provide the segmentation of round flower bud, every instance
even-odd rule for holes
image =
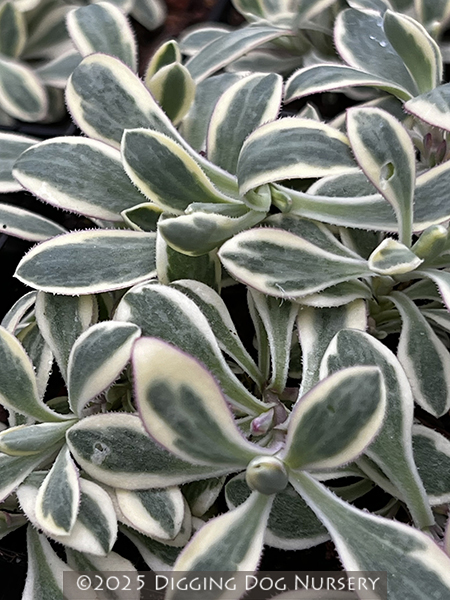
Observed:
[[[257,491],[263,494],[268,495],[274,494],[283,491],[286,487],[288,483],[288,476],[284,465],[278,458],[264,456],[254,458],[247,467],[246,474],[246,480],[247,484],[252,490]]]

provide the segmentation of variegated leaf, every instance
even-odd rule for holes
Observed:
[[[127,583],[127,579],[123,579],[124,584],[124,588],[116,591],[108,590],[104,588],[101,590],[96,590],[98,600],[139,600],[140,592],[135,588],[139,585],[136,577],[137,573],[135,568],[131,562],[114,552],[109,553],[107,557],[102,557],[79,552],[66,548],[67,561],[70,567],[79,572],[87,571],[93,573],[98,572],[100,576],[111,571],[121,573],[122,577],[127,573],[131,583]],[[111,580],[110,588],[114,586],[116,580]]]
[[[359,510],[337,497],[309,475],[305,473],[296,473],[290,482],[326,526],[336,546],[346,571],[386,571],[389,575],[389,600],[428,600],[433,593],[436,598],[447,598],[450,588],[450,560],[439,548],[429,536],[402,523],[390,520]]]
[[[48,107],[48,102],[46,92],[43,86],[32,70],[20,62],[5,57],[1,57],[0,62],[0,108],[13,117],[22,121],[32,122],[40,120],[44,118]]]
[[[148,202],[144,202],[122,211],[121,215],[125,223],[131,228],[137,231],[152,232],[156,232],[158,220],[162,213],[162,209],[155,204]]]
[[[337,49],[342,58],[352,67],[394,82],[414,95],[418,92],[417,87],[402,59],[397,53],[386,35],[383,25],[383,19],[380,15],[351,9],[340,12],[335,22],[334,39]]]
[[[446,227],[442,225],[436,225],[428,227],[422,234],[412,248],[413,252],[420,258],[428,263],[434,259],[436,259],[445,251],[448,234],[448,231]]]
[[[353,280],[341,283],[327,288],[321,292],[297,298],[295,301],[302,306],[309,306],[315,308],[332,308],[344,306],[358,299],[372,299],[372,292],[368,285],[358,280]]]
[[[356,300],[346,305],[336,308],[314,308],[302,307],[298,313],[297,326],[302,352],[302,377],[299,398],[309,391],[318,383],[320,378],[319,371],[322,359],[334,335],[342,329],[357,329],[365,331],[367,325],[366,304],[361,300]]]
[[[284,462],[292,469],[312,468],[316,469],[333,468],[354,460],[374,438],[380,429],[385,415],[386,403],[386,391],[381,371],[376,367],[350,367],[332,375],[323,380],[304,396],[291,415],[285,449],[282,454]]]
[[[431,125],[450,132],[450,120],[449,116],[450,100],[450,84],[447,83],[439,86],[432,90],[410,100],[405,105],[405,110],[422,120]]]
[[[78,424],[72,427],[67,434],[67,443],[77,463],[91,476],[100,482],[113,487],[125,489],[137,489],[160,488],[229,473],[230,469],[216,468],[194,465],[181,460],[158,445],[147,433],[138,416],[124,413],[111,413],[86,417]]]
[[[421,265],[423,260],[420,258],[405,245],[391,238],[385,238],[381,244],[373,251],[368,260],[369,268],[376,273],[387,276],[392,276],[399,275],[413,271]]]
[[[147,29],[151,31],[158,28],[164,23],[167,13],[167,8],[165,3],[160,0],[135,0],[131,10],[132,16],[138,21]]]
[[[299,307],[294,303],[267,296],[255,290],[248,290],[252,296],[255,309],[257,310],[266,331],[270,351],[272,370],[271,378],[267,385],[268,388],[279,394],[283,392],[286,386],[289,365],[290,351],[290,345],[294,324],[298,313]]]
[[[341,195],[333,193],[324,195],[300,192],[278,185],[274,185],[272,191],[273,202],[284,212],[332,224],[378,231],[397,231],[398,227],[393,209],[380,194],[362,194]],[[433,225],[447,221],[450,216],[450,206],[447,200],[446,187],[450,180],[450,163],[446,162],[429,170],[417,177],[414,198],[414,215],[413,232],[420,232]],[[281,203],[279,206],[273,192],[280,194]]]
[[[234,178],[194,152],[177,131],[168,118],[141,81],[130,69],[116,58],[100,54],[96,54],[85,58],[72,74],[66,89],[66,98],[68,106],[76,123],[88,136],[119,148],[124,130],[145,127],[168,136],[179,143],[204,169],[207,175],[213,177],[216,184],[236,194],[236,186]],[[104,91],[109,90],[110,96]]]
[[[71,49],[61,55],[37,68],[36,72],[43,83],[49,86],[60,89],[64,89],[68,79],[71,74],[81,61],[82,57],[76,50]]]
[[[132,181],[144,195],[163,209],[173,214],[182,214],[189,205],[200,200],[210,203],[236,203],[233,199],[218,191],[194,159],[177,143],[165,135],[145,128],[125,131],[122,141],[122,155],[124,168]],[[172,174],[170,178],[166,177],[168,173]],[[152,169],[147,168],[151,163]]]
[[[419,471],[431,505],[439,505],[448,503],[450,500],[450,443],[448,439],[433,429],[419,425],[413,425],[413,443],[414,459],[417,465]]]
[[[39,421],[47,421],[56,422],[66,420],[66,416],[59,414],[48,408],[39,398],[36,378],[32,363],[18,340],[4,328],[0,327],[0,403],[8,409],[34,418]]]
[[[162,218],[158,224],[158,230],[169,245],[180,252],[193,256],[200,256],[211,251],[234,235],[245,229],[255,226],[264,219],[266,213],[249,209],[243,205],[217,205],[206,204],[207,211],[202,210],[200,206],[194,210],[194,204],[187,209],[188,214],[179,216],[175,218]]]
[[[440,32],[445,27],[450,17],[450,5],[448,0],[435,0],[432,2],[425,0],[414,0],[414,6],[419,19],[426,27],[434,33],[437,28]]]
[[[274,499],[267,524],[264,540],[267,545],[284,550],[301,550],[313,547],[329,539],[326,529],[299,495],[289,486],[276,495]],[[227,504],[230,510],[241,504],[250,496],[251,491],[245,481],[245,476],[241,474],[236,476],[227,483],[225,490]]]
[[[404,291],[407,295],[413,299],[417,299],[417,292],[421,295],[418,297],[433,300],[442,300],[450,312],[450,274],[443,270],[431,269],[425,269],[417,271],[417,277],[425,277],[433,282],[437,286],[439,293],[436,298],[435,290],[429,288],[429,281],[423,281],[419,282]],[[412,292],[415,296],[410,296]]]
[[[208,78],[197,85],[195,99],[188,113],[181,122],[179,129],[185,140],[197,151],[205,149],[208,125],[214,108],[219,98],[229,87],[240,79],[241,75],[233,73],[222,73],[222,74]]]
[[[352,330],[339,332],[330,345],[324,357],[321,368],[321,376],[324,377],[341,369],[356,365],[375,366],[381,370],[385,381],[386,391],[386,416],[378,435],[364,453],[372,459],[402,494],[415,521],[419,527],[425,527],[433,523],[433,516],[430,510],[422,481],[414,460],[412,449],[412,430],[414,403],[411,389],[404,371],[396,357],[386,346],[369,334]]]
[[[72,347],[68,361],[68,383],[69,403],[74,413],[80,415],[87,403],[98,395],[114,382],[128,362],[131,355],[131,349],[134,342],[140,335],[140,329],[132,324],[106,321],[95,325],[80,335]]]
[[[186,65],[192,76],[195,81],[199,82],[251,50],[259,46],[282,36],[288,36],[293,34],[287,29],[282,29],[268,25],[262,26],[249,27],[231,32],[213,40],[205,46],[195,55],[189,59]]]
[[[194,517],[202,517],[213,505],[220,493],[225,482],[224,476],[219,478],[205,479],[204,480],[192,482],[183,486],[182,491],[183,495],[186,499],[190,508],[191,512]]]
[[[154,571],[171,571],[174,564],[180,552],[180,547],[169,546],[146,536],[130,528],[120,524],[119,529],[136,547],[147,565]]]
[[[75,419],[73,422],[53,423],[43,423],[31,425],[22,425],[8,428],[0,433],[0,452],[13,456],[26,456],[35,455],[55,447],[59,442],[63,443],[66,431],[75,423]]]
[[[204,23],[187,28],[181,35],[178,41],[179,48],[184,55],[188,56],[192,56],[196,54],[204,47],[211,42],[230,32],[231,28],[223,23],[217,23],[211,22],[207,24]]]
[[[136,72],[137,66],[137,50],[133,32],[124,13],[110,2],[97,2],[97,3],[75,9],[67,14],[67,28],[72,40],[82,56],[86,56],[95,53],[103,53],[118,58]]]
[[[227,307],[221,297],[210,287],[196,280],[186,279],[177,281],[172,285],[194,301],[208,320],[215,337],[222,350],[239,364],[245,372],[249,374],[256,383],[261,386],[263,382],[262,375],[240,339]]]
[[[79,552],[84,552],[98,556],[107,556],[114,544],[117,536],[117,521],[113,505],[107,493],[98,485],[85,479],[80,478],[79,483],[81,492],[78,513],[70,534],[56,535],[43,528],[44,532],[52,539]],[[16,492],[21,506],[31,523],[40,529],[41,525],[37,518],[37,502],[39,494],[39,489],[45,479],[46,472],[36,472],[29,476]]]
[[[60,452],[55,462],[40,487],[36,500],[36,519],[42,529],[53,535],[62,536],[70,534],[75,524],[78,512],[80,500],[80,486],[77,467],[71,458],[67,445]]]
[[[47,218],[17,206],[1,203],[0,206],[0,231],[5,234],[24,239],[28,241],[35,242],[45,241],[66,232],[63,227]]]
[[[410,137],[401,123],[387,112],[377,108],[352,108],[347,113],[347,131],[354,155],[366,176],[393,207],[397,218],[400,235],[400,241],[408,247],[411,243],[413,220],[413,202],[415,178],[415,151]]]
[[[305,23],[309,21],[324,11],[336,1],[334,0],[299,0],[298,4],[294,3],[291,5],[296,9],[298,22],[301,24]]]
[[[15,162],[20,155],[27,149],[38,142],[38,140],[27,136],[7,133],[0,133],[0,191],[3,193],[19,191],[23,188],[12,176],[12,169]]]
[[[158,278],[159,282],[167,285],[174,281],[187,277],[218,290],[221,283],[221,265],[216,252],[212,252],[198,256],[191,256],[178,252],[168,245],[162,236],[158,232],[157,236],[156,253],[156,262]]]
[[[140,415],[146,429],[157,442],[182,459],[195,464],[234,468],[245,467],[256,455],[269,453],[249,443],[242,437],[227,406],[225,398],[211,374],[193,357],[156,338],[140,338],[133,347],[132,360],[134,375],[135,395]],[[200,437],[196,434],[200,429],[203,433]]]
[[[384,15],[383,28],[388,39],[405,64],[417,85],[420,94],[433,89],[441,83],[443,73],[442,56],[438,45],[431,36],[427,33],[426,29],[410,16],[396,13],[388,9]]]
[[[405,371],[412,389],[416,402],[426,410],[438,418],[443,415],[450,409],[450,355],[447,349],[434,332],[414,302],[400,292],[393,292],[389,296],[401,314],[403,324],[398,349],[398,358]]]
[[[170,40],[160,45],[156,51],[152,55],[147,67],[144,80],[147,87],[152,77],[161,69],[169,65],[182,62],[182,58],[180,48],[178,42],[174,40]]]
[[[183,351],[199,360],[218,380],[229,402],[236,407],[248,414],[256,415],[268,410],[269,406],[253,396],[234,375],[225,361],[213,332],[206,318],[194,302],[177,290],[157,283],[133,287],[122,299],[116,311],[114,319],[118,321],[126,321],[134,323],[141,328],[143,335],[157,337],[179,348]],[[172,315],[170,320],[166,319],[167,314]]]
[[[49,600],[49,598],[59,599],[63,598],[63,573],[72,571],[67,564],[62,561],[54,551],[45,536],[39,533],[30,524],[27,529],[27,543],[28,565],[27,575],[22,597],[22,600]]]
[[[15,58],[20,56],[25,46],[27,34],[26,31],[26,22],[23,13],[16,7],[14,2],[7,1],[0,7],[0,54],[4,56]]]
[[[27,60],[35,60],[52,59],[74,47],[68,36],[65,24],[66,15],[73,8],[68,4],[63,4],[49,5],[40,3],[32,13],[33,17],[28,19],[28,30],[27,43],[21,57]]]
[[[90,294],[129,287],[139,282],[150,279],[155,274],[155,234],[113,230],[90,230],[65,234],[35,247],[20,261],[15,275],[18,279],[34,288],[47,292],[67,295]]]
[[[390,81],[383,76],[376,76],[359,69],[356,69],[345,65],[333,64],[319,64],[297,70],[286,82],[285,102],[290,102],[309,95],[329,91],[344,90],[350,87],[373,87],[390,93],[402,100],[409,100],[413,94],[393,81]]]
[[[3,318],[1,322],[1,326],[8,330],[10,333],[14,333],[23,318],[30,312],[34,305],[36,300],[37,292],[32,291],[27,293],[16,301]]]
[[[183,497],[178,487],[170,487],[162,489],[136,490],[116,490],[116,497],[120,509],[130,525],[139,531],[150,537],[155,537],[161,540],[173,540],[179,532],[183,521],[185,509]]]
[[[344,257],[327,251],[296,235],[282,230],[262,228],[240,233],[223,245],[219,252],[219,256],[224,266],[235,278],[268,295],[284,298],[296,298],[314,293],[336,284],[363,276],[371,276],[367,264],[363,259]]]
[[[146,85],[155,98],[159,103],[172,122],[176,125],[181,121],[188,111],[194,99],[195,95],[196,86],[187,68],[178,62],[174,62],[159,69],[151,78],[146,80]]]
[[[250,190],[267,183],[296,178],[312,178],[341,173],[354,169],[356,165],[352,157],[346,136],[331,126],[308,119],[294,118],[284,118],[261,126],[248,137],[242,147],[237,166],[237,174],[240,192],[243,196]]]
[[[59,449],[60,444],[56,444],[48,449],[37,454],[25,456],[9,456],[0,452],[0,466],[2,477],[0,484],[0,502],[3,502],[24,480],[32,471],[51,458]]]
[[[48,140],[35,146],[21,156],[14,166],[13,174],[17,181],[26,189],[47,202],[59,208],[96,218],[112,221],[122,221],[120,212],[143,202],[143,197],[129,180],[123,168],[119,152],[104,143],[81,137],[66,137]]]
[[[209,159],[231,173],[235,173],[241,148],[247,136],[262,124],[276,119],[280,109],[282,90],[282,78],[274,73],[268,74],[255,73],[238,81],[227,89],[219,99],[213,112],[209,125],[207,141],[207,150]],[[235,124],[230,127],[230,123]]]
[[[182,571],[186,572],[226,570],[227,572],[254,571],[259,561],[262,549],[265,529],[269,517],[273,496],[267,496],[254,492],[242,505],[210,521],[197,533],[189,544],[185,547],[174,565],[174,571]],[[211,598],[219,598],[223,596],[223,591],[217,590]],[[169,592],[167,600],[173,599],[176,595]],[[246,590],[240,589],[241,594]]]
[[[49,346],[46,342],[35,320],[21,330],[16,335],[32,362],[35,372],[39,399],[43,399],[46,391],[48,382],[51,374],[54,359],[53,354]]]
[[[39,292],[36,301],[36,319],[43,336],[53,353],[63,377],[67,382],[67,367],[70,353],[73,345],[79,336],[97,319],[97,304],[94,296],[71,297],[65,296],[57,296],[49,293]]]

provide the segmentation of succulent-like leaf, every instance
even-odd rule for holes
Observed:
[[[63,227],[47,218],[16,206],[1,203],[0,206],[0,225],[2,233],[33,242],[39,242],[47,240],[66,232]]]
[[[22,600],[47,600],[50,598],[58,599],[63,597],[63,574],[72,570],[58,556],[54,551],[45,536],[39,533],[30,524],[27,529],[27,540],[28,568],[24,591],[23,590]]]
[[[235,173],[241,148],[247,136],[262,124],[276,119],[280,109],[282,90],[282,78],[274,73],[268,74],[254,73],[238,81],[227,89],[219,99],[213,112],[209,125],[207,141],[208,158],[213,162],[231,173]],[[230,128],[230,123],[235,124]]]
[[[57,444],[48,449],[37,454],[25,456],[10,456],[0,453],[0,467],[2,475],[0,486],[0,502],[3,502],[24,480],[29,474],[41,464],[53,456],[59,449],[59,445]]]
[[[131,349],[134,342],[140,335],[140,330],[136,325],[117,322],[102,322],[90,328],[79,336],[72,348],[68,362],[68,383],[69,403],[74,413],[80,415],[87,403],[111,385],[125,367],[131,356]]]
[[[197,360],[165,342],[155,338],[141,338],[134,345],[132,359],[134,373],[135,395],[140,415],[147,430],[157,442],[182,459],[195,464],[234,468],[244,467],[257,455],[260,449],[246,441],[239,432],[221,390],[212,376]],[[263,449],[259,454],[267,454]]]
[[[347,63],[352,67],[380,77],[385,78],[396,83],[410,92],[413,96],[417,94],[417,87],[402,59],[397,53],[388,39],[383,28],[383,18],[378,14],[370,13],[352,9],[341,11],[336,20],[334,32],[334,39],[338,52]]]
[[[161,133],[144,129],[126,130],[122,140],[122,153],[124,168],[132,181],[144,195],[163,209],[173,214],[182,214],[191,203],[201,200],[208,203],[235,202],[232,198],[226,196],[217,190],[194,159],[177,143]],[[148,164],[152,164],[152,169],[148,168]],[[168,173],[172,174],[170,178],[166,177]]]
[[[389,297],[394,303],[401,315],[403,324],[398,349],[398,358],[404,369],[410,383],[416,402],[426,410],[438,418],[443,415],[450,409],[450,354],[412,300],[400,292],[392,292]]]
[[[20,322],[31,309],[34,305],[36,300],[37,292],[33,291],[27,293],[17,300],[2,319],[1,326],[8,330],[10,333],[14,333]]]
[[[72,40],[82,56],[100,52],[118,58],[136,72],[137,66],[137,51],[133,33],[127,19],[121,10],[109,2],[100,2],[72,10],[67,16],[67,28]]]
[[[133,17],[142,24],[150,31],[152,31],[160,26],[164,23],[167,13],[167,8],[165,3],[160,0],[135,0],[132,7],[131,12]]]
[[[68,297],[39,292],[36,301],[36,317],[41,333],[53,352],[63,377],[67,382],[67,366],[72,346],[80,335],[97,319],[97,304],[94,296],[78,296]]]
[[[88,216],[111,221],[122,221],[121,211],[141,203],[143,198],[130,181],[123,169],[119,152],[104,143],[80,137],[67,137],[48,140],[35,146],[21,156],[14,166],[13,175],[22,186],[47,202],[60,208]]]
[[[90,294],[129,287],[139,282],[150,279],[155,272],[155,234],[130,231],[106,230],[92,230],[66,234],[34,247],[20,262],[16,272],[16,277],[31,287],[48,292],[67,295]]]
[[[327,288],[321,292],[297,298],[296,302],[302,306],[309,306],[315,308],[329,308],[340,307],[350,303],[358,299],[371,299],[372,293],[368,285],[358,280],[352,280],[350,281],[341,283]]]
[[[146,81],[146,85],[155,98],[159,103],[174,124],[178,124],[187,113],[194,99],[196,87],[194,82],[187,68],[178,62],[174,62],[159,69],[156,74]]]
[[[413,220],[413,202],[415,178],[415,151],[410,137],[400,122],[387,112],[377,108],[363,108],[351,108],[347,113],[347,131],[354,155],[366,176],[393,207],[399,224],[400,241],[408,247],[411,243]]]
[[[427,535],[402,523],[382,518],[362,511],[343,501],[306,473],[296,473],[291,482],[327,528],[336,546],[346,571],[384,571],[389,573],[389,599],[394,600],[403,600],[407,594],[408,600],[428,600],[431,594],[444,599],[450,592],[450,560]]]
[[[286,385],[289,365],[290,351],[290,345],[294,324],[298,313],[299,307],[294,303],[267,296],[255,290],[250,289],[255,309],[257,310],[266,331],[271,357],[272,373],[270,381],[267,383],[267,387],[271,389],[276,393],[282,393]]]
[[[156,232],[157,228],[157,222],[163,211],[162,209],[155,204],[150,202],[144,202],[124,210],[121,214],[124,221],[129,227],[137,231],[152,232]]]
[[[196,93],[194,101],[188,113],[182,121],[179,127],[180,132],[193,149],[199,151],[205,148],[208,127],[211,115],[218,99],[228,88],[240,79],[241,75],[233,73],[222,73],[222,74],[207,78],[196,86]]]
[[[174,570],[189,572],[226,570],[227,572],[252,571],[256,569],[262,549],[264,533],[270,512],[273,496],[267,496],[254,492],[242,505],[208,522],[194,537],[182,552],[174,565]],[[220,598],[223,593],[218,590],[210,598]],[[175,599],[176,595],[169,592],[168,599]]]
[[[217,205],[206,204],[205,207],[221,207],[207,212],[200,209],[178,217],[161,219],[158,225],[158,230],[170,246],[183,253],[193,256],[199,256],[211,251],[234,235],[245,229],[256,225],[264,219],[266,213],[248,209],[245,205]],[[188,211],[194,208],[192,204]]]
[[[208,24],[204,23],[190,27],[183,32],[178,40],[179,49],[187,56],[191,56],[196,54],[209,43],[230,32],[230,27],[224,24],[212,22]]]
[[[162,489],[136,490],[116,490],[116,497],[120,509],[130,525],[139,531],[150,537],[155,537],[161,540],[171,540],[176,537],[180,530],[183,521],[185,509],[183,497],[178,487],[169,487]]]
[[[386,388],[386,416],[378,435],[365,452],[400,491],[409,508],[417,526],[426,527],[434,521],[430,510],[421,478],[414,461],[412,449],[412,430],[414,403],[411,389],[404,371],[394,354],[383,344],[372,336],[361,331],[348,330],[339,332],[331,343],[324,357],[321,368],[321,376],[324,377],[342,369],[356,365],[377,366],[383,374]]]
[[[0,155],[0,189],[2,193],[20,191],[23,187],[12,177],[12,170],[14,163],[21,154],[27,149],[38,142],[38,140],[27,136],[5,133],[0,133],[0,142],[1,146]],[[7,6],[6,3],[3,7]]]
[[[171,571],[174,564],[180,552],[180,548],[167,545],[142,534],[135,530],[120,524],[119,528],[121,532],[125,534],[136,547],[139,551],[146,564],[154,571]]]
[[[38,394],[39,399],[43,399],[45,394],[48,382],[50,377],[54,359],[52,351],[42,335],[36,322],[34,321],[18,333],[17,336],[32,363],[35,370]]]
[[[363,276],[371,276],[367,264],[363,259],[344,257],[325,250],[301,237],[285,231],[276,229],[261,228],[242,232],[224,244],[218,254],[224,266],[235,278],[260,291],[272,296],[284,298],[296,298],[314,293],[336,284]]]
[[[406,246],[391,238],[385,238],[381,244],[373,251],[368,260],[368,263],[371,270],[381,275],[390,276],[398,275],[410,272],[419,267],[423,260],[418,257]]]
[[[98,556],[106,556],[111,550],[115,542],[117,534],[117,521],[113,505],[107,493],[99,485],[84,479],[79,479],[81,496],[76,520],[69,535],[56,535],[44,529],[45,533],[52,539],[80,552],[85,552]],[[39,491],[46,474],[41,472],[35,472],[16,491],[21,506],[31,523],[38,528],[42,526],[37,519],[37,502]]]
[[[450,443],[448,439],[433,429],[419,425],[413,425],[413,443],[414,459],[417,465],[419,471],[431,505],[439,505],[448,503],[450,499],[450,479],[449,475],[450,457]]]
[[[222,490],[225,480],[224,476],[219,478],[214,478],[197,481],[184,485],[182,489],[183,495],[186,499],[189,505],[192,515],[196,517],[201,517],[209,510],[216,500]]]
[[[310,468],[314,469],[333,468],[352,461],[367,447],[379,431],[385,415],[386,401],[386,391],[380,370],[375,367],[350,367],[328,377],[315,386],[296,406],[290,418],[286,447],[283,451],[283,460],[292,469]]]
[[[443,66],[441,53],[438,45],[428,33],[424,27],[411,17],[388,10],[384,14],[383,28],[388,39],[405,64],[416,83],[420,94],[431,90],[441,83]]]
[[[290,30],[285,30],[268,25],[262,26],[249,27],[231,32],[213,40],[201,49],[196,55],[189,59],[186,65],[196,83],[201,81],[213,73],[219,70],[234,60],[247,53],[252,49],[282,36],[291,35]]]
[[[212,330],[206,318],[194,302],[179,291],[170,287],[157,284],[151,284],[133,287],[121,300],[115,314],[115,320],[133,322],[141,328],[143,335],[160,338],[179,348],[183,351],[199,360],[218,380],[230,403],[249,414],[256,415],[269,409],[268,405],[255,398],[234,375],[224,359]],[[171,319],[167,321],[166,314],[171,314]]]
[[[49,86],[60,89],[64,89],[68,79],[71,74],[81,61],[82,57],[78,52],[73,49],[71,49],[61,55],[37,68],[36,72],[39,76],[42,82]]]
[[[271,509],[264,540],[267,545],[285,550],[303,550],[317,545],[327,540],[329,536],[325,528],[312,511],[295,491],[289,486],[276,495]],[[250,496],[251,491],[246,483],[244,474],[239,474],[228,482],[225,489],[226,500],[229,508],[232,509],[243,503]]]
[[[30,122],[41,120],[46,114],[48,106],[47,96],[44,88],[37,77],[32,70],[20,62],[5,57],[1,57],[0,62],[0,107],[6,112],[13,117],[20,120]]]
[[[346,136],[331,126],[308,119],[294,118],[285,118],[261,126],[248,137],[242,147],[237,166],[237,173],[240,193],[244,196],[248,191],[264,184],[292,178],[313,178],[350,171],[356,166],[351,154]],[[281,146],[284,152],[279,152]]]
[[[19,57],[23,50],[26,42],[27,33],[26,32],[26,22],[23,13],[16,7],[14,2],[7,1],[1,6],[0,13],[0,54],[4,56],[13,57]]]
[[[36,518],[43,530],[55,535],[67,535],[71,533],[77,517],[80,500],[80,486],[77,469],[66,445],[60,452],[55,462],[40,487],[36,500]]]
[[[176,63],[182,63],[182,58],[180,48],[178,42],[174,40],[170,40],[158,46],[160,47],[153,53],[147,67],[144,82],[147,86],[151,79],[158,71],[167,66]]]
[[[195,302],[207,319],[220,347],[225,353],[233,358],[252,378],[257,384],[262,385],[262,375],[240,339],[227,307],[221,297],[210,287],[196,280],[185,279],[174,282],[172,286],[182,292]]]
[[[405,105],[405,110],[429,124],[444,130],[450,131],[450,120],[448,115],[450,104],[450,84],[447,83],[439,86],[432,90],[422,94],[408,101]]]
[[[196,466],[179,459],[158,445],[147,433],[138,416],[124,413],[87,416],[67,433],[67,442],[76,461],[88,474],[100,482],[113,487],[127,489],[136,489],[159,488],[230,473],[230,469]]]
[[[411,97],[411,93],[394,82],[387,79],[383,76],[375,76],[361,70],[344,65],[334,64],[320,64],[304,68],[297,71],[289,78],[286,84],[285,102],[289,102],[303,97],[322,92],[331,91],[360,86],[377,88],[390,93],[402,100],[409,100]]]
[[[405,292],[411,299],[425,298],[426,299],[443,301],[450,311],[450,274],[443,270],[431,269],[424,269],[417,272],[418,277],[425,277],[432,281],[437,287],[440,294],[436,294],[435,290],[429,286],[430,281],[425,281],[423,280],[406,289]]]
[[[63,443],[66,431],[75,423],[75,419],[73,422],[53,423],[43,423],[31,425],[22,425],[8,428],[0,433],[0,452],[13,456],[26,456],[35,455],[43,452],[55,447],[58,442]]]
[[[18,340],[4,328],[0,327],[0,403],[8,409],[34,418],[39,421],[64,421],[67,417],[57,413],[47,407],[39,398],[36,378],[32,363]]]
[[[322,359],[334,335],[342,329],[358,329],[365,331],[367,326],[366,305],[362,300],[356,300],[346,305],[335,308],[316,308],[302,307],[298,314],[297,324],[300,344],[302,349],[302,377],[299,398],[309,391],[319,382],[320,376],[319,372]]]

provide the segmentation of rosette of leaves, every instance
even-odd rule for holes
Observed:
[[[13,125],[15,119],[28,122],[55,122],[65,115],[63,91],[68,78],[83,56],[99,50],[114,51],[118,39],[132,36],[128,25],[122,15],[130,12],[150,30],[159,27],[165,19],[165,5],[158,0],[130,0],[108,3],[92,3],[82,7],[76,1],[72,4],[58,0],[21,0],[4,2],[0,10],[0,30],[1,34],[0,53],[0,122],[4,125]],[[77,10],[77,16],[67,16]]]
[[[338,309],[307,309],[251,291],[249,301],[258,341],[258,365],[248,356],[222,299],[212,288],[193,280],[183,280],[168,286],[155,283],[136,285],[124,295],[106,294],[71,297],[31,292],[19,300],[4,319],[0,331],[2,404],[10,410],[9,427],[0,434],[2,536],[29,521],[28,539],[29,569],[23,598],[46,598],[51,588],[61,595],[63,570],[133,571],[132,563],[111,551],[119,529],[132,540],[151,569],[250,571],[256,568],[264,543],[283,549],[305,549],[332,537],[348,570],[386,570],[397,575],[389,592],[394,600],[403,597],[405,575],[418,574],[411,582],[410,598],[424,598],[426,593],[444,594],[448,588],[448,559],[430,538],[412,527],[361,511],[350,504],[378,485],[392,497],[379,511],[390,518],[406,506],[419,529],[431,526],[442,505],[450,501],[448,470],[449,444],[440,434],[423,427],[412,429],[413,396],[406,375],[393,353],[368,333],[364,301],[358,300]],[[298,399],[286,395],[292,335],[296,324],[303,354],[303,377]],[[53,360],[65,380],[68,396],[54,399],[44,392]],[[215,500],[226,482],[226,500],[230,510],[222,516]],[[55,554],[52,542],[64,544],[67,563]],[[336,478],[350,477],[345,486],[333,485]],[[126,366],[131,356],[134,390]],[[437,540],[444,533],[437,524],[432,527]]]

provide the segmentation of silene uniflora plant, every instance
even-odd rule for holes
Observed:
[[[130,560],[112,551],[119,531],[131,540],[150,569],[185,571],[252,571],[257,569],[264,544],[286,550],[308,549],[331,538],[347,571],[387,571],[389,600],[447,600],[450,596],[450,441],[437,430],[450,407],[450,240],[447,233],[450,216],[450,84],[442,83],[446,47],[439,42],[450,14],[449,1],[235,0],[235,5],[249,23],[235,30],[205,25],[159,47],[141,79],[137,75],[135,42],[123,13],[102,3],[71,13],[69,29],[75,44],[86,55],[70,76],[65,92],[67,107],[84,136],[54,138],[38,144],[10,135],[2,137],[2,191],[27,189],[41,200],[91,220],[92,228],[68,233],[46,218],[3,204],[0,213],[4,232],[38,243],[20,262],[15,276],[32,288],[4,317],[0,331],[0,402],[9,412],[8,426],[0,433],[0,536],[28,523],[28,571],[23,600],[62,598],[62,573],[67,570],[134,571]],[[247,288],[248,312],[255,340],[254,349],[245,346],[221,293]],[[300,109],[298,100],[330,90],[343,92],[354,106],[326,123],[311,102]],[[93,38],[84,10],[114,19],[101,48]],[[46,389],[54,362],[65,382],[66,395],[54,397]],[[367,493],[376,488],[380,506],[364,511]]]

